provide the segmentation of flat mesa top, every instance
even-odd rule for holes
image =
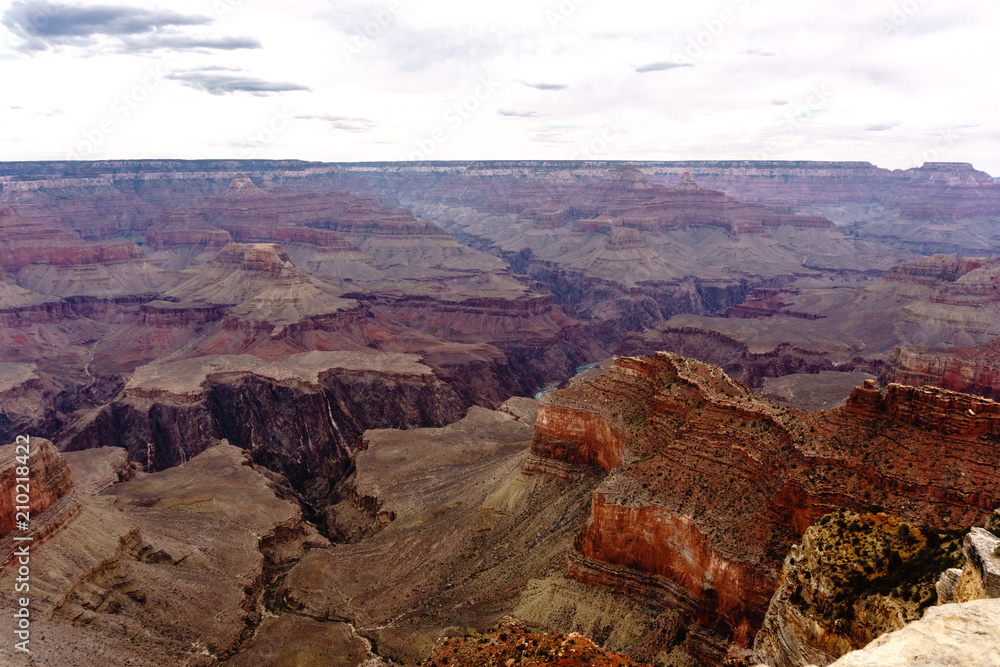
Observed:
[[[163,363],[154,363],[137,368],[126,383],[126,393],[148,395],[155,394],[196,395],[201,393],[206,379],[211,375],[243,372],[279,381],[296,380],[313,384],[318,383],[321,374],[329,370],[368,371],[406,375],[432,375],[432,369],[420,362],[420,355],[360,350],[362,351],[311,351],[282,357],[276,360],[266,360],[249,354],[233,355],[212,355]]]

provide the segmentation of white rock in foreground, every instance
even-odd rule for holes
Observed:
[[[833,663],[832,667],[1000,667],[1000,599],[987,599],[958,604],[949,604],[929,608],[923,618],[901,629],[878,638],[863,649],[849,653]]]

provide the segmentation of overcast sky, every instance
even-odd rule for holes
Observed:
[[[209,158],[293,158],[329,161],[440,159],[773,159],[866,160],[891,169],[917,166],[926,160],[965,161],[1000,177],[1000,3],[995,0],[726,0],[693,2],[669,0],[294,0],[173,0],[161,3],[27,0],[0,3],[0,159]]]

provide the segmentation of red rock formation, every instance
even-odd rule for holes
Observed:
[[[185,245],[194,245],[205,246],[209,248],[220,248],[233,240],[228,232],[208,224],[203,217],[194,212],[175,209],[169,209],[158,220],[146,233],[146,241],[151,247],[161,250],[170,246]]]
[[[105,264],[138,259],[142,257],[142,253],[134,243],[122,241],[108,242],[86,242],[75,235],[21,218],[11,206],[0,206],[0,268],[9,271],[16,271],[30,264],[44,263],[58,265]]]
[[[891,385],[885,397],[873,386],[858,388],[843,408],[816,413],[788,410],[757,397],[712,366],[672,354],[660,353],[650,358],[619,358],[609,373],[549,395],[541,403],[532,449],[534,455],[599,465],[611,473],[594,494],[590,521],[578,544],[580,554],[569,570],[581,580],[684,606],[703,640],[688,647],[713,663],[725,656],[730,644],[746,649],[762,620],[787,548],[820,516],[842,505],[857,509],[876,504],[913,522],[928,522],[950,528],[971,524],[1000,502],[1000,484],[994,472],[1000,408],[990,401],[935,389]]]
[[[903,264],[890,268],[883,277],[883,281],[928,286],[939,286],[944,283],[952,283],[973,271],[996,261],[985,258],[957,258],[953,256],[942,254],[936,254],[928,258]]]
[[[45,537],[44,533],[57,529],[44,513],[64,499],[72,505],[71,495],[73,487],[69,469],[65,461],[50,441],[28,435],[26,447],[23,440],[0,447],[0,523],[0,539],[14,532],[35,537],[35,542]],[[15,507],[23,504],[16,500],[21,495],[26,497],[29,532],[16,531],[19,510]],[[9,553],[5,549],[13,543],[9,541],[2,542],[0,566],[10,565]],[[17,460],[27,449],[28,453],[26,465]],[[65,514],[69,507],[60,507],[60,514]]]
[[[1000,400],[1000,339],[982,346],[959,348],[940,348],[906,345],[896,348],[887,362],[882,377],[884,382],[892,382],[915,385],[931,385]]]

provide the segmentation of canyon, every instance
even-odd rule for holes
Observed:
[[[28,434],[37,443],[38,558],[54,569],[39,585],[48,664],[77,660],[82,651],[152,665],[158,652],[178,664],[257,664],[306,654],[353,665],[459,663],[502,656],[553,664],[585,654],[604,664],[713,665],[750,658],[755,643],[790,648],[813,630],[795,602],[834,605],[806,583],[821,580],[830,562],[800,562],[837,513],[943,543],[1000,505],[991,455],[1000,431],[994,342],[1000,334],[1000,261],[992,227],[1000,213],[1000,185],[968,164],[941,163],[895,172],[860,162],[513,162],[327,163],[255,160],[0,163],[0,443]],[[823,616],[819,644],[853,647],[899,625],[857,622],[845,631]],[[931,585],[921,580],[890,596],[907,621],[920,615]],[[212,619],[199,597],[219,585],[226,612]],[[171,602],[163,587],[175,571],[182,594]]]

